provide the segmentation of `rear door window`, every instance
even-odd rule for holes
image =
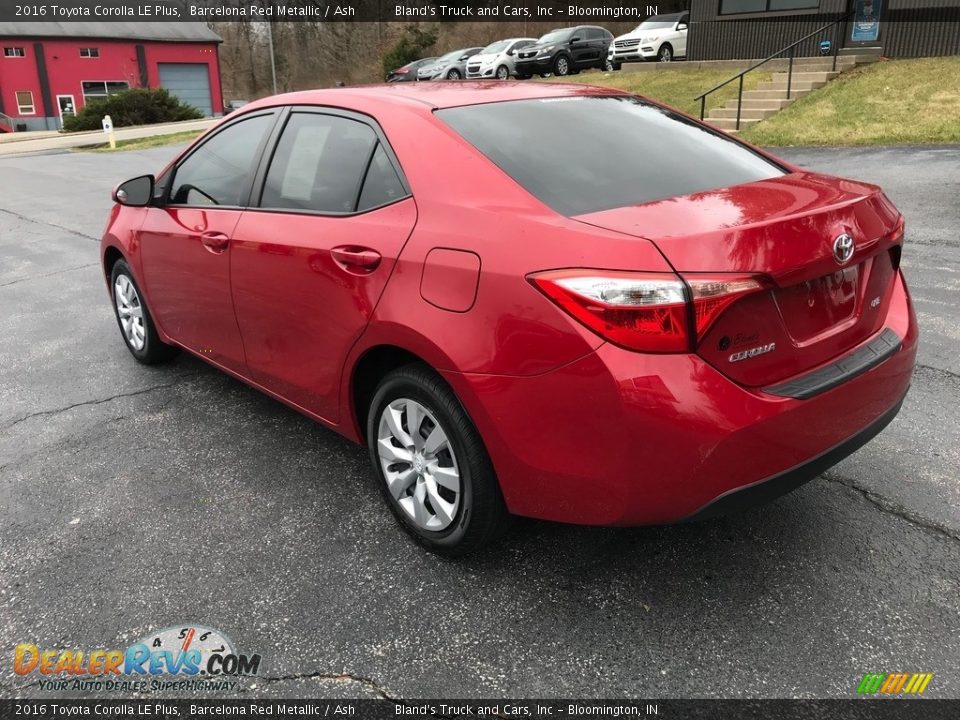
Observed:
[[[578,96],[492,103],[437,110],[435,114],[536,198],[563,215],[578,215],[762,180],[786,174],[782,167],[729,138],[700,125],[682,115],[632,96],[596,97]]]
[[[334,115],[294,112],[290,117],[282,133],[265,180],[260,206],[269,209],[282,209],[334,214],[351,213],[355,211],[363,179],[378,141],[375,132],[365,123]]]

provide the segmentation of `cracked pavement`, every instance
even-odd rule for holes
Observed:
[[[900,416],[871,443],[814,482],[766,507],[704,523],[628,530],[585,528],[522,521],[503,543],[478,556],[453,562],[422,553],[398,530],[378,494],[363,450],[189,356],[153,369],[134,363],[120,340],[97,261],[97,243],[116,181],[159,169],[177,147],[137,152],[0,158],[0,509],[0,696],[42,696],[34,681],[12,674],[13,647],[20,642],[79,649],[122,648],[152,630],[192,621],[220,629],[244,652],[262,654],[261,677],[241,682],[235,697],[851,697],[863,672],[934,672],[927,697],[960,697],[960,321],[960,148],[787,149],[780,154],[810,168],[880,183],[907,217],[908,239],[903,261],[921,322],[920,365]]]

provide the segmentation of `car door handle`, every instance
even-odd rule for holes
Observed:
[[[221,253],[227,249],[229,242],[229,236],[223,233],[217,232],[205,232],[200,235],[201,242],[209,251],[216,253]]]
[[[348,245],[331,248],[331,256],[341,267],[350,272],[372,272],[381,262],[381,255],[376,251],[365,247]]]

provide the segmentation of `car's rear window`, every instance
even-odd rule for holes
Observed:
[[[705,129],[681,115],[633,97],[600,97],[578,96],[492,103],[437,110],[438,116],[534,196],[563,215],[576,215],[742,184],[783,175],[786,170],[719,133]]]

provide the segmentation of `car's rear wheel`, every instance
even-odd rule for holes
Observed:
[[[460,555],[480,548],[499,536],[507,524],[508,515],[492,465],[479,434],[453,392],[440,377],[423,365],[412,364],[390,373],[380,383],[372,401],[367,423],[368,445],[385,500],[400,523],[416,540],[429,549],[445,555]]]
[[[155,364],[169,360],[178,353],[178,349],[162,342],[157,333],[147,305],[126,261],[118,259],[111,270],[111,290],[116,318],[124,341],[134,358],[145,364]]]
[[[452,69],[447,73],[446,78],[450,80],[460,80],[462,76],[459,70],[455,69]]]
[[[657,58],[659,62],[671,62],[673,58],[673,50],[670,45],[666,43],[660,47]]]
[[[529,80],[532,76],[532,75],[524,73],[517,73],[517,78],[521,80]]]
[[[504,65],[500,65],[496,71],[496,75],[497,79],[501,80],[505,80],[509,79],[510,75],[510,70]]]
[[[555,59],[553,71],[556,76],[565,76],[569,75],[571,69],[569,60],[565,55],[560,55]]]

